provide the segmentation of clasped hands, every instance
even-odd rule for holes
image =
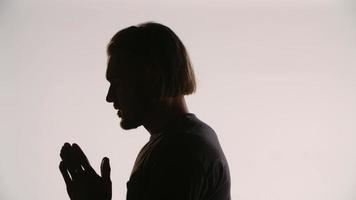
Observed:
[[[101,164],[101,176],[98,175],[92,167],[84,153],[78,145],[74,143],[71,146],[69,143],[65,143],[61,150],[60,155],[62,160],[59,165],[60,170],[65,182],[68,194],[71,200],[111,200],[112,194],[112,185],[110,177],[110,168],[109,159],[106,157],[103,158]]]

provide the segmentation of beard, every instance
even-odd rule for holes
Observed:
[[[142,125],[143,125],[143,122],[144,116],[146,112],[145,106],[141,104],[135,107],[130,109],[131,110],[122,111],[120,118],[121,118],[120,125],[121,128],[125,130],[128,130],[137,128]]]
[[[133,119],[121,118],[120,125],[122,129],[127,130],[133,129],[137,128],[142,125],[142,124],[141,120]]]
[[[145,116],[146,116],[153,104],[153,100],[149,98],[145,98],[145,96],[138,96],[137,100],[136,98],[136,103],[126,107],[128,109],[122,110],[120,118],[121,118],[120,125],[122,129],[127,130],[138,128],[139,126],[143,125]],[[136,106],[132,106],[132,105],[134,105]]]

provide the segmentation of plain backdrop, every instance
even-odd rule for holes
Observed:
[[[86,153],[94,168],[98,170],[102,158],[107,155],[111,160],[113,187],[113,200],[125,199],[127,182],[135,158],[141,147],[148,141],[149,135],[143,127],[129,131],[123,131],[112,105],[104,102],[109,84],[105,81],[106,59],[105,48],[111,37],[120,29],[146,21],[154,21],[165,24],[174,30],[186,46],[192,59],[198,82],[198,91],[187,99],[190,110],[216,130],[230,166],[232,182],[232,198],[242,200],[356,200],[356,2],[351,0],[239,0],[235,1],[219,0],[196,1],[182,0],[166,1],[72,0],[0,0],[0,110],[0,200],[57,200],[68,199],[64,183],[58,169],[60,149],[64,142],[77,142]]]

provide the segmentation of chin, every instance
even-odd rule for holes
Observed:
[[[125,130],[128,130],[137,128],[143,124],[139,121],[141,120],[135,120],[123,119],[122,117],[120,124],[121,128]]]

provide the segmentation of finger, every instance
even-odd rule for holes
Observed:
[[[67,170],[67,167],[66,167],[64,162],[62,161],[61,160],[59,167],[60,171],[62,175],[66,185],[69,186],[69,185],[71,181],[71,179]]]
[[[110,181],[110,176],[111,170],[109,160],[109,158],[105,157],[102,159],[101,166],[101,175],[105,180]]]
[[[69,143],[65,143],[62,148],[60,154],[61,157],[63,162],[64,162],[66,167],[70,174],[72,178],[75,178],[76,174],[76,173],[78,170],[82,170],[78,160],[75,158],[74,153],[74,152],[71,145]]]
[[[74,153],[77,158],[77,159],[82,166],[83,166],[85,170],[87,170],[91,172],[95,172],[95,171],[91,166],[89,162],[89,161],[84,153],[80,147],[75,143],[73,143],[72,148]]]
[[[60,157],[61,157],[63,161],[67,159],[68,157],[68,152],[67,154],[69,147],[70,149],[70,144],[66,142],[66,144],[65,142],[61,149],[60,153]]]
[[[64,165],[64,162],[69,171],[73,170],[72,169],[70,154],[71,148],[70,144],[66,142],[62,147],[60,152],[60,156],[63,162]]]

